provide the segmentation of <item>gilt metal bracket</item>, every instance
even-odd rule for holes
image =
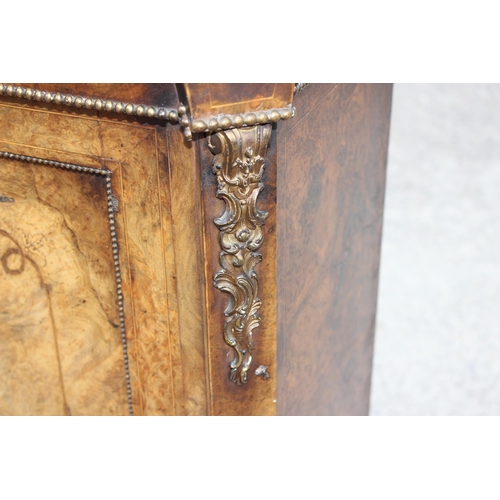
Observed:
[[[216,288],[230,296],[228,305],[224,313],[227,319],[223,328],[224,341],[234,350],[234,357],[230,364],[230,379],[238,385],[246,384],[248,371],[252,361],[253,348],[252,331],[259,326],[261,318],[258,313],[261,303],[258,297],[258,276],[255,270],[256,265],[262,260],[262,254],[258,252],[262,244],[264,233],[262,228],[267,218],[267,212],[259,210],[256,205],[258,196],[263,187],[262,179],[265,166],[265,156],[272,130],[271,125],[263,125],[250,128],[222,131],[209,136],[208,143],[209,149],[215,156],[213,163],[213,172],[217,176],[218,186],[216,196],[226,204],[224,213],[213,221],[220,231],[219,241],[221,246],[220,261],[222,268],[215,274],[213,283]]]

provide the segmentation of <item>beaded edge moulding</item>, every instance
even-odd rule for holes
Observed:
[[[189,119],[187,107],[181,103],[177,109],[159,107],[141,104],[129,103],[102,98],[80,96],[58,92],[51,92],[8,84],[0,83],[0,95],[6,95],[17,98],[91,110],[103,111],[162,120],[179,123],[187,140],[192,140],[192,133],[211,133],[219,131],[267,124],[289,119],[295,115],[295,109],[290,105],[289,107],[256,112],[250,112],[232,115],[220,115],[207,119]]]

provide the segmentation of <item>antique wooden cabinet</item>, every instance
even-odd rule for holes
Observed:
[[[0,415],[363,415],[368,411],[391,97],[391,85],[382,84],[0,84]]]

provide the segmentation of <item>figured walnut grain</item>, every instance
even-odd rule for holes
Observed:
[[[297,111],[295,119],[278,127],[278,366],[278,415],[364,415],[368,413],[376,306],[391,96],[392,85],[350,84],[310,84],[294,101]]]

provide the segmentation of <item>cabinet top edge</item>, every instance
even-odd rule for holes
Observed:
[[[62,106],[84,110],[90,110],[159,120],[166,123],[179,124],[187,140],[191,140],[194,133],[211,133],[227,129],[247,127],[290,119],[294,115],[293,96],[304,89],[307,84],[285,84],[281,83],[247,84],[236,83],[182,84],[75,84],[42,84],[32,83],[26,84],[0,83],[0,94],[29,102]]]

